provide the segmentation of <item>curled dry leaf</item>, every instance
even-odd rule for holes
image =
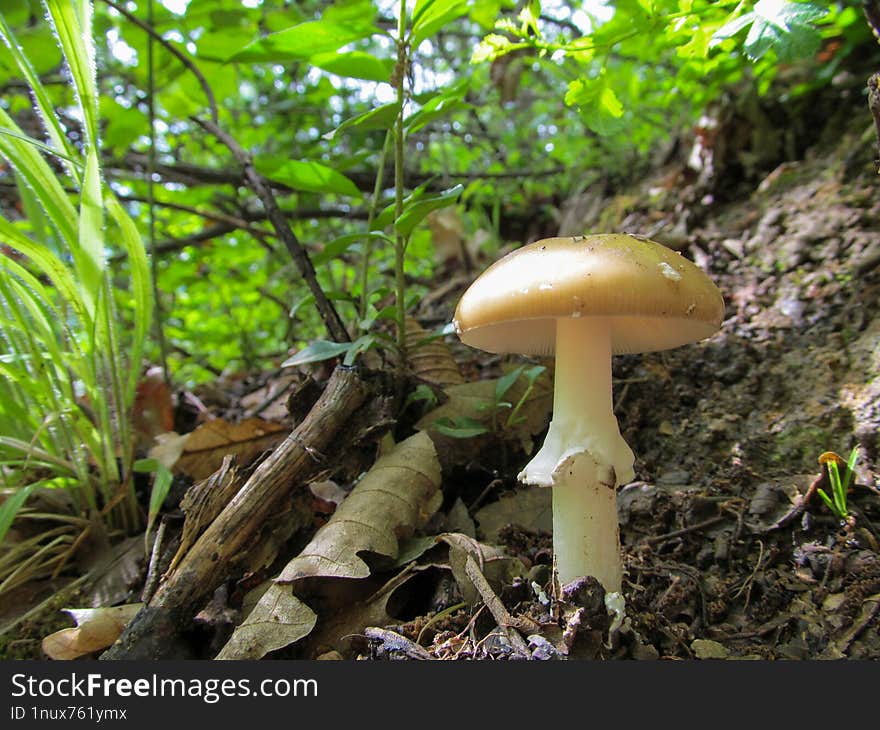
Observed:
[[[453,357],[449,348],[442,338],[433,338],[413,317],[406,317],[406,337],[407,359],[413,374],[425,381],[442,387],[464,383],[464,379],[458,366]]]
[[[286,566],[278,578],[278,582],[292,582],[305,577],[363,578],[371,574],[368,566],[357,554],[361,552],[375,553],[394,559],[397,555],[399,538],[423,525],[439,506],[440,467],[432,441],[426,434],[416,434],[397,445],[392,451],[379,459],[338,508],[329,522],[320,529],[303,551]]]
[[[214,473],[221,465],[223,458],[231,453],[238,457],[238,462],[242,467],[246,466],[262,452],[273,448],[287,436],[288,429],[283,426],[257,418],[249,418],[237,424],[232,424],[221,419],[215,419],[203,424],[188,435],[183,452],[177,462],[175,470],[187,474],[195,480],[205,479]]]
[[[98,608],[62,609],[75,620],[76,627],[63,629],[43,638],[42,649],[46,655],[55,660],[71,660],[103,649],[111,645],[119,636],[126,625],[138,612],[143,604],[138,603],[114,607]]]
[[[245,620],[235,631],[217,659],[257,659],[269,652],[292,644],[310,633],[318,619],[312,609],[295,596],[290,585],[303,578],[363,578],[370,575],[370,569],[359,553],[372,553],[396,559],[399,549],[398,539],[424,525],[440,505],[440,466],[432,440],[425,433],[419,433],[402,442],[379,459],[300,554],[291,560]]]

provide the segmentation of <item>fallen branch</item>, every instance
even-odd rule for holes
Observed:
[[[253,546],[261,530],[272,515],[277,513],[283,502],[321,467],[316,455],[329,452],[343,426],[351,422],[352,415],[367,399],[369,390],[354,368],[337,367],[320,398],[303,421],[267,459],[262,462],[245,484],[195,542],[176,568],[159,586],[149,603],[142,609],[113,646],[102,655],[101,659],[152,659],[167,658],[177,651],[174,640],[182,629],[189,625],[195,612],[208,601],[212,593],[229,575],[238,557]]]

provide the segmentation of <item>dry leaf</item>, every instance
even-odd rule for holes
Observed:
[[[314,627],[318,616],[304,603],[294,595],[290,585],[272,583],[243,623],[236,628],[229,640],[217,656],[218,660],[260,659],[269,652],[285,647],[308,635]]]
[[[52,659],[61,660],[71,660],[103,649],[114,643],[126,625],[139,611],[144,604],[138,603],[114,607],[100,608],[62,609],[74,619],[77,626],[61,630],[45,637],[42,642],[42,648],[45,654]]]
[[[231,454],[237,455],[239,466],[245,467],[255,458],[263,452],[273,448],[287,436],[288,431],[286,427],[257,418],[249,418],[237,424],[232,424],[221,419],[214,419],[200,426],[188,436],[183,453],[176,465],[176,471],[182,472],[197,480],[206,479],[220,467],[224,456]]]
[[[137,384],[134,403],[132,409],[132,424],[137,444],[141,449],[147,449],[152,445],[156,436],[162,433],[172,431],[174,427],[174,415],[171,390],[165,379],[160,367],[152,367]]]
[[[316,621],[315,612],[294,595],[289,584],[306,577],[337,578],[363,578],[370,575],[370,569],[358,553],[375,553],[393,559],[398,556],[398,539],[424,525],[440,505],[440,467],[433,443],[425,433],[419,433],[402,442],[378,460],[337,509],[330,521],[321,528],[302,552],[289,563],[242,624],[238,626],[218,657],[223,659],[258,658],[297,641],[310,633]]]
[[[476,531],[475,524],[461,498],[457,498],[448,511],[442,527],[448,532],[453,532],[462,533],[472,538],[476,538]]]
[[[426,434],[417,434],[395,446],[394,450],[379,459],[338,508],[329,522],[321,528],[302,552],[287,565],[278,578],[279,582],[292,582],[301,578],[315,576],[327,577],[362,578],[371,574],[368,565],[358,556],[358,552],[368,552],[395,558],[398,551],[398,538],[424,524],[439,506],[440,467],[432,441]]]
[[[406,317],[406,339],[407,361],[414,375],[425,381],[442,387],[464,383],[464,379],[458,366],[453,357],[449,348],[442,338],[433,338],[413,317]]]
[[[148,451],[148,456],[157,460],[167,468],[173,470],[185,449],[189,434],[182,435],[170,430],[169,432],[158,434],[154,440],[154,446]]]
[[[533,487],[529,487],[504,496],[480,509],[474,516],[479,528],[479,533],[484,539],[491,540],[497,539],[499,530],[510,523],[532,530],[552,532],[552,520],[551,489]]]
[[[264,419],[272,421],[280,421],[288,418],[287,400],[284,396],[298,384],[299,376],[295,374],[284,374],[272,380],[262,387],[242,397],[239,404],[246,416],[259,416]]]

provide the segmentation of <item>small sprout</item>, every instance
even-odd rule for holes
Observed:
[[[831,489],[831,495],[821,488],[817,488],[817,493],[832,513],[841,521],[850,522],[851,518],[847,505],[847,493],[853,479],[855,466],[858,459],[858,447],[853,447],[847,462],[842,457],[834,452],[825,452],[818,458],[818,462],[826,468]],[[842,466],[845,470],[842,478],[840,471]]]

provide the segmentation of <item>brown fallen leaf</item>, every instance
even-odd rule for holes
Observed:
[[[72,616],[77,626],[63,629],[45,637],[42,642],[42,649],[49,658],[57,660],[71,660],[103,649],[111,645],[119,636],[126,625],[138,612],[144,604],[138,603],[114,607],[96,608],[62,609]]]
[[[394,559],[398,556],[400,538],[423,526],[440,505],[440,466],[432,440],[425,433],[418,433],[398,444],[377,461],[298,556],[289,562],[220,652],[218,659],[257,659],[272,651],[285,647],[307,636],[318,621],[315,612],[294,594],[291,585],[303,578],[364,578],[370,575],[370,568],[359,554],[372,553]]]
[[[500,529],[509,524],[517,525],[532,530],[552,532],[552,519],[551,490],[537,487],[525,487],[483,507],[475,513],[474,518],[478,525],[478,534],[489,541],[497,539]]]
[[[201,425],[187,437],[183,452],[175,465],[175,471],[185,473],[195,480],[203,480],[218,470],[225,455],[233,454],[237,456],[239,465],[245,467],[262,452],[272,449],[288,435],[288,429],[284,426],[256,418],[249,418],[237,424],[232,424],[221,419],[214,419]]]
[[[291,582],[311,576],[353,578],[362,578],[370,575],[370,569],[357,553],[368,552],[394,558],[398,555],[399,538],[423,525],[436,510],[442,497],[439,491],[440,469],[433,443],[426,434],[416,434],[397,445],[392,451],[378,460],[337,509],[330,521],[319,530],[303,551],[286,566],[278,578],[278,582]]]
[[[174,415],[171,388],[165,380],[161,368],[152,366],[137,384],[134,403],[132,409],[132,424],[137,445],[145,450],[152,446],[155,438],[158,434],[174,430]]]
[[[442,387],[464,383],[464,379],[458,366],[453,357],[449,348],[442,338],[432,337],[413,317],[406,317],[406,337],[407,359],[413,374],[425,381]]]

